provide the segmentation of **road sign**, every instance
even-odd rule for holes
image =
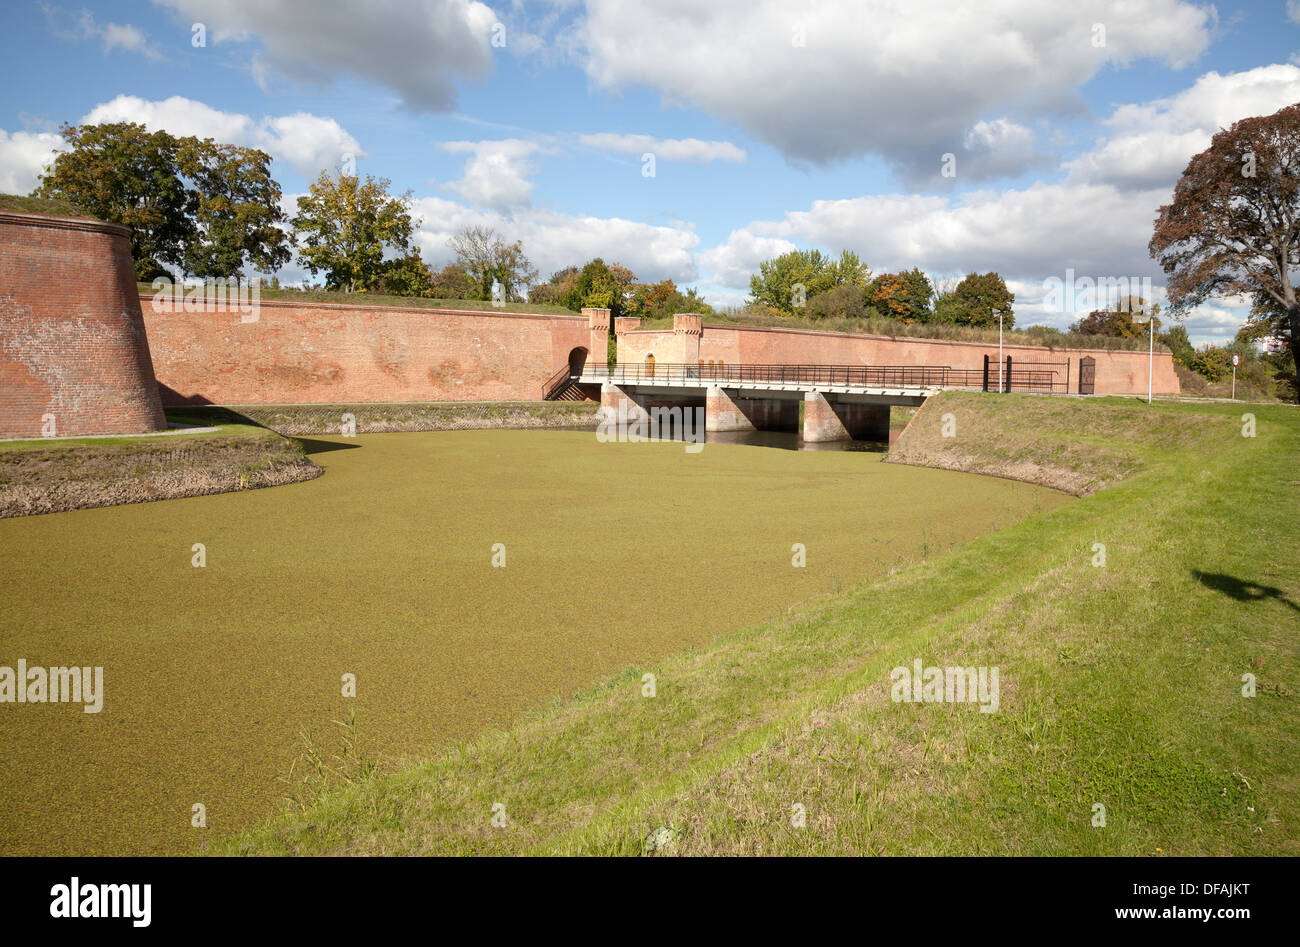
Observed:
[[[1232,363],[1235,368],[1239,363],[1239,354],[1234,354],[1232,358]]]

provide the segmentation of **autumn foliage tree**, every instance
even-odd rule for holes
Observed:
[[[1176,186],[1172,203],[1161,207],[1148,248],[1168,276],[1167,291],[1173,312],[1185,312],[1212,297],[1246,295],[1255,299],[1257,310],[1273,311],[1279,329],[1287,335],[1293,362],[1297,359],[1295,341],[1300,338],[1300,308],[1293,270],[1300,266],[1300,107],[1297,103],[1268,116],[1245,118],[1214,135],[1210,147],[1191,159]]]
[[[324,171],[298,202],[298,212],[291,223],[299,240],[299,258],[313,274],[324,271],[328,288],[352,292],[374,290],[391,268],[385,257],[390,252],[402,260],[410,254],[413,229],[409,194],[394,197],[389,194],[390,181],[367,175],[364,181],[358,176]]]
[[[918,268],[902,272],[882,274],[870,283],[865,294],[866,302],[882,316],[897,319],[907,323],[927,321],[930,313],[930,305],[933,294],[933,287],[927,276]]]

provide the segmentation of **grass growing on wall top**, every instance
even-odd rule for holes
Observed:
[[[576,316],[580,313],[557,306],[513,302],[501,307],[494,306],[490,301],[393,296],[364,292],[348,292],[318,289],[306,290],[261,288],[258,293],[261,300],[308,305],[318,303],[357,306],[429,308],[434,309],[467,310],[489,314],[494,312]],[[150,283],[138,283],[138,289],[142,304],[146,305],[160,292],[167,294],[169,289],[155,290]],[[189,293],[188,289],[180,286],[175,294],[181,297]]]

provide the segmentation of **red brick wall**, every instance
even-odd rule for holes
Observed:
[[[518,313],[438,310],[427,308],[260,301],[254,322],[238,311],[188,312],[166,299],[159,307],[147,293],[141,298],[157,376],[165,403],[243,404],[525,400],[539,400],[543,383],[567,362],[571,349],[588,346],[588,320],[580,316],[550,316]]]
[[[651,352],[659,362],[714,360],[726,363],[759,364],[933,365],[981,370],[985,353],[990,355],[996,371],[997,344],[899,338],[793,329],[704,325],[699,337],[672,330],[634,330],[618,335],[619,361],[640,362]],[[1007,344],[1002,351],[1016,361],[1069,362],[1070,391],[1077,391],[1079,357],[1090,356],[1096,360],[1095,392],[1099,394],[1146,394],[1149,358],[1147,351],[1067,350]],[[1154,358],[1154,393],[1180,393],[1180,388],[1170,354],[1157,352]]]
[[[137,294],[127,229],[106,223],[0,211],[0,437],[35,437],[45,434],[43,416],[53,415],[55,435],[149,432],[165,427]]]

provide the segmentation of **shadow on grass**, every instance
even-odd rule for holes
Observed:
[[[1267,598],[1274,598],[1284,603],[1294,610],[1300,611],[1300,607],[1278,588],[1240,579],[1229,575],[1202,572],[1193,568],[1192,573],[1205,587],[1215,589],[1241,602],[1257,601]]]
[[[361,446],[358,444],[324,441],[303,437],[294,437],[303,446],[305,454],[310,455],[325,453],[338,450],[356,449]]]

